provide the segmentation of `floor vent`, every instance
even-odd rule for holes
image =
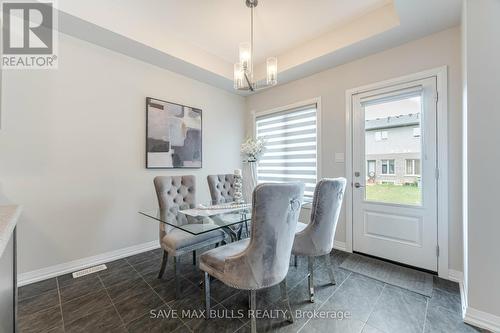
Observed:
[[[73,277],[73,278],[77,278],[94,273],[107,269],[106,265],[102,264],[101,265],[95,266],[72,273]]]

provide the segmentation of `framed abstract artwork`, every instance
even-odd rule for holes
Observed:
[[[202,110],[187,106],[148,97],[146,99],[146,168],[157,169],[182,168],[202,168]]]

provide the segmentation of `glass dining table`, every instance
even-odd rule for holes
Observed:
[[[187,206],[182,206],[177,209],[164,210],[160,209],[140,211],[139,213],[147,217],[152,221],[163,223],[168,226],[182,230],[193,235],[197,235],[219,229],[222,230],[228,234],[232,242],[241,238],[243,228],[246,228],[248,236],[248,223],[251,219],[251,204],[225,204],[223,205],[200,205],[194,208]]]

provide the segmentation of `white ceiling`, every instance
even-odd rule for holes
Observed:
[[[149,0],[145,1],[135,0],[63,0],[60,5],[62,10],[121,33],[127,36],[134,35],[139,31],[149,34],[159,35],[166,39],[175,38],[196,46],[230,63],[238,62],[238,43],[250,40],[250,10],[245,4],[245,0]],[[255,58],[257,62],[261,62],[271,55],[277,55],[328,32],[364,14],[388,4],[389,0],[261,0],[255,10],[254,22]]]
[[[292,0],[260,0],[254,11],[254,51],[255,61],[259,63],[264,61],[267,57],[280,54],[295,47],[320,36],[353,19],[389,3],[390,0]],[[250,40],[250,10],[245,4],[245,0],[229,0],[203,1],[200,7],[200,0],[187,0],[176,6],[173,0],[165,2],[168,19],[163,21],[163,28],[176,32],[178,36],[229,62],[235,63],[238,59],[238,43]],[[184,19],[189,16],[189,20]]]
[[[239,42],[249,40],[250,11],[245,5],[244,0],[59,0],[61,31],[129,55],[207,82],[231,90],[232,64],[237,61]],[[259,4],[255,10],[255,58],[260,64],[269,56],[278,56],[279,81],[295,79],[332,66],[453,26],[459,24],[461,0],[259,0]],[[261,64],[257,69],[258,78],[262,77],[263,69]]]

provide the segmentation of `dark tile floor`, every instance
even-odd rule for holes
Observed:
[[[190,255],[183,258],[181,266],[183,297],[175,301],[172,265],[161,280],[156,278],[162,250],[156,250],[108,263],[107,270],[75,279],[69,274],[22,287],[19,291],[19,327],[21,332],[192,332],[250,332],[249,320],[237,310],[247,311],[247,293],[232,289],[217,281],[212,282],[212,303],[218,319],[196,318],[204,308],[203,293],[199,285],[201,274],[193,264]],[[306,263],[300,259],[298,267],[291,266],[287,278],[291,306],[296,317],[294,323],[288,323],[280,310],[286,310],[280,300],[280,292],[278,286],[257,292],[258,308],[266,318],[258,319],[258,332],[361,332],[365,333],[444,332],[478,332],[479,330],[463,323],[460,314],[460,298],[457,284],[435,278],[433,294],[430,298],[359,275],[338,267],[349,254],[335,250],[331,256],[335,269],[337,284],[333,287],[329,282],[328,274],[321,262],[317,262],[315,271],[316,303],[309,303],[307,292]]]

